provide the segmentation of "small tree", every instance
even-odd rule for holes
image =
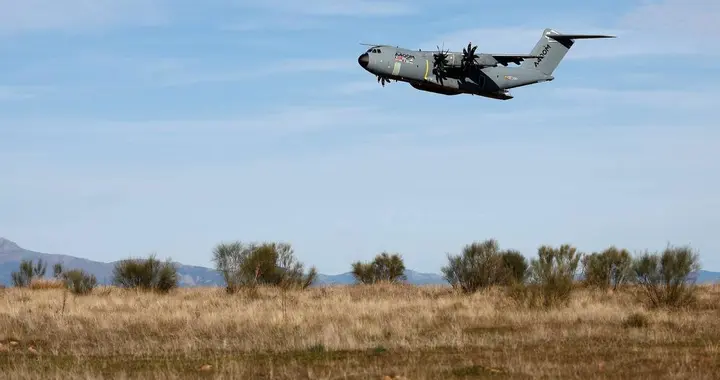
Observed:
[[[48,264],[41,259],[38,259],[38,260],[37,264],[33,267],[33,277],[40,278],[44,277],[46,273],[47,265]]]
[[[581,256],[575,247],[565,244],[558,248],[554,248],[549,246],[541,246],[538,250],[538,258],[531,260],[530,269],[531,282],[539,287],[541,293],[544,306],[549,307],[558,304],[566,304],[569,300],[578,266]]]
[[[162,293],[166,293],[177,287],[179,279],[176,266],[169,259],[163,263],[156,259],[154,254],[147,259],[128,259],[120,261],[114,266],[113,273],[113,281],[117,286],[125,288],[135,288],[147,291],[154,291]]]
[[[247,246],[238,241],[231,243],[222,243],[216,246],[213,252],[213,260],[216,266],[216,270],[222,273],[226,286],[227,293],[234,293],[242,286],[257,284],[260,270],[259,264],[253,272],[248,260],[255,246]]]
[[[62,263],[57,263],[53,265],[53,277],[57,279],[61,279],[61,276],[62,278],[64,272],[64,268]]]
[[[693,301],[696,289],[694,281],[690,281],[691,273],[700,270],[699,255],[688,246],[680,247],[669,246],[660,254],[653,254],[645,253],[634,260],[632,268],[636,276],[636,281],[642,288],[647,300],[651,307],[678,307],[686,305]]]
[[[285,289],[298,287],[304,289],[310,286],[317,277],[317,271],[314,266],[305,274],[303,264],[298,261],[290,244],[284,243],[253,243],[247,244],[238,241],[231,243],[222,243],[217,245],[213,252],[213,260],[216,265],[216,269],[221,272],[226,283],[228,293],[234,293],[242,287],[252,287],[259,285],[283,286]]]
[[[19,267],[19,271],[11,273],[11,275],[14,286],[19,287],[28,287],[34,278],[41,278],[45,276],[47,264],[42,259],[38,259],[37,265],[33,265],[33,260],[22,260]]]
[[[97,281],[95,276],[79,269],[76,269],[61,273],[61,275],[68,289],[75,295],[85,295],[90,294],[97,284]]]
[[[265,271],[261,271],[259,277],[262,283],[274,286],[283,286],[288,289],[293,288],[307,289],[314,282],[317,277],[317,271],[315,267],[311,267],[307,274],[304,273],[304,265],[298,261],[290,244],[284,243],[263,243],[256,248],[251,257],[252,261],[262,263],[262,266],[267,268]]]
[[[382,282],[397,283],[406,279],[404,262],[401,255],[397,253],[390,254],[387,252],[382,252],[375,257],[373,261],[364,263],[359,261],[353,263],[351,272],[356,281],[363,284],[372,284]]]
[[[595,253],[583,257],[582,261],[584,276],[584,281],[587,285],[606,289],[611,287],[615,290],[620,286],[628,282],[632,273],[631,269],[632,261],[629,251],[612,246],[600,253]]]
[[[525,271],[522,267],[522,260],[517,259],[517,254],[524,259],[518,251],[500,251],[498,242],[494,239],[489,239],[482,242],[474,242],[464,247],[461,255],[455,256],[448,254],[448,265],[441,269],[445,279],[455,288],[467,293],[471,293],[491,286],[509,283],[514,276],[523,277],[520,273]]]

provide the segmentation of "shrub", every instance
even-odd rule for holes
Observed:
[[[74,295],[85,295],[90,294],[97,284],[97,281],[95,276],[79,269],[75,269],[67,272],[62,273],[65,285]]]
[[[626,317],[623,321],[622,326],[625,328],[643,328],[648,327],[650,323],[649,318],[645,314],[639,313],[632,313]]]
[[[242,287],[253,287],[260,285],[281,286],[285,288],[300,288],[305,289],[311,285],[317,277],[317,271],[314,266],[305,275],[304,265],[297,260],[291,246],[285,243],[253,243],[247,244],[238,241],[231,243],[222,243],[216,246],[213,252],[213,260],[216,265],[216,269],[221,272],[226,283],[226,290],[230,293],[234,293]]]
[[[114,266],[113,273],[113,281],[117,286],[125,288],[135,288],[147,291],[154,291],[162,293],[166,293],[178,286],[178,278],[177,269],[170,260],[163,263],[156,259],[153,254],[147,259],[128,259],[120,261]]]
[[[55,263],[53,267],[53,277],[57,279],[61,279],[64,272],[64,268],[62,263]]]
[[[531,283],[530,284],[522,283],[514,283],[507,287],[505,293],[509,298],[513,300],[521,306],[531,308],[536,308],[542,306],[542,301],[543,299],[541,290],[539,285]]]
[[[441,269],[445,279],[455,288],[467,293],[471,293],[491,286],[524,282],[527,272],[527,263],[525,257],[516,250],[500,251],[498,242],[494,239],[489,239],[483,242],[474,242],[464,247],[461,254],[454,256],[448,254],[448,265]]]
[[[47,264],[40,258],[35,266],[33,266],[33,260],[22,260],[19,267],[19,271],[15,272],[12,272],[11,276],[14,286],[19,287],[28,287],[34,278],[41,278],[45,276]]]
[[[611,287],[615,290],[620,286],[626,283],[630,280],[632,273],[632,259],[629,252],[625,249],[620,250],[613,246],[600,253],[596,253],[583,257],[582,263],[583,265],[584,281],[587,285],[606,289]]]
[[[556,248],[548,246],[541,246],[538,250],[538,258],[532,260],[530,266],[530,273],[531,281],[541,293],[543,306],[548,307],[554,306],[560,304],[567,304],[574,286],[574,281],[581,254],[577,254],[577,249],[567,244]]]
[[[383,282],[396,283],[406,280],[404,261],[399,253],[390,254],[385,251],[375,257],[373,261],[364,263],[359,261],[352,264],[352,268],[351,272],[356,281],[363,284],[371,284]]]
[[[634,260],[632,267],[633,271],[636,276],[636,282],[641,286],[644,295],[651,307],[678,307],[685,306],[693,302],[696,288],[694,282],[690,280],[690,275],[700,269],[699,255],[687,246],[681,247],[668,246],[661,254],[655,254],[645,253]]]
[[[508,285],[524,283],[528,275],[528,268],[529,268],[527,259],[519,251],[513,250],[507,250],[502,253],[502,259],[506,273],[506,282]]]

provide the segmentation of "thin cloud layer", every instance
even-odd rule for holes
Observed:
[[[447,48],[458,50],[471,41],[484,52],[497,53],[509,52],[516,53],[528,53],[540,38],[543,28],[550,27],[562,33],[603,34],[616,35],[617,39],[601,41],[578,41],[565,59],[610,59],[637,56],[651,56],[683,54],[697,56],[720,56],[720,50],[712,48],[720,34],[720,2],[713,0],[666,0],[652,2],[633,9],[612,22],[602,25],[594,21],[584,24],[576,20],[567,20],[555,25],[537,25],[533,27],[470,28],[440,35],[432,40],[420,43],[420,47],[431,48],[444,43]]]
[[[0,32],[18,32],[60,30],[78,30],[127,25],[152,25],[166,22],[167,18],[160,5],[160,0],[17,0],[0,0]]]
[[[411,14],[417,12],[418,8],[409,1],[405,0],[313,0],[299,1],[277,0],[267,0],[263,1],[241,1],[236,4],[241,7],[270,10],[274,13],[290,13],[298,15],[327,16],[390,16]]]
[[[627,28],[655,34],[662,36],[672,36],[686,40],[688,36],[699,37],[708,40],[720,38],[720,2],[716,0],[666,0],[662,1],[652,1],[640,6],[621,19],[619,24]],[[708,50],[718,50],[712,49],[707,45]]]

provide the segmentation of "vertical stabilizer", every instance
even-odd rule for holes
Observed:
[[[614,38],[614,36],[604,35],[574,34],[562,34],[552,29],[548,28],[543,31],[542,36],[530,53],[531,55],[540,57],[523,61],[520,67],[538,70],[544,74],[551,75],[560,63],[577,39]]]

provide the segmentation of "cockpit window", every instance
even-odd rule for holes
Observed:
[[[381,53],[381,50],[377,48],[371,48],[367,50],[366,53]]]

